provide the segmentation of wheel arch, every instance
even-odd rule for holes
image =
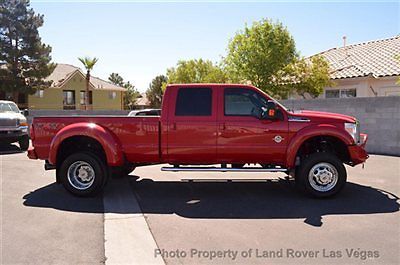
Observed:
[[[119,166],[124,163],[124,159],[120,143],[116,137],[107,129],[99,125],[92,123],[88,123],[77,123],[68,125],[59,131],[53,138],[50,147],[49,162],[54,165],[58,164],[62,158],[63,151],[66,146],[73,145],[77,147],[77,151],[87,147],[94,147],[93,151],[100,151],[100,157],[102,154],[108,165],[115,166]]]
[[[315,146],[316,143],[320,144],[325,142],[329,143],[335,152],[339,153],[340,159],[344,162],[348,162],[350,157],[347,146],[353,144],[354,144],[353,138],[346,132],[339,128],[333,125],[328,124],[324,125],[317,125],[309,126],[299,131],[291,140],[288,146],[287,153],[287,158],[286,163],[289,168],[294,168],[296,164],[296,159],[304,150],[306,146],[311,144]]]

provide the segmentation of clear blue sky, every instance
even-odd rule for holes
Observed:
[[[247,23],[266,18],[281,21],[294,37],[298,49],[302,55],[307,56],[324,50],[342,45],[342,36],[346,35],[349,44],[399,35],[400,28],[400,17],[399,2],[369,2],[365,3],[355,2],[351,3],[341,2],[288,2],[284,3],[274,2],[218,2],[197,3],[191,2],[154,2],[150,3],[138,2],[72,2],[33,1],[31,5],[35,11],[44,15],[45,23],[40,30],[42,40],[53,47],[52,57],[54,62],[74,64],[80,66],[77,56],[97,56],[99,60],[93,74],[106,80],[111,72],[118,72],[127,80],[131,81],[140,91],[144,91],[153,77],[165,73],[167,68],[175,65],[178,60],[183,59],[202,58],[217,61],[225,54],[229,39]]]

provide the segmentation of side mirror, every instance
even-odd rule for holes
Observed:
[[[29,116],[29,110],[27,109],[22,110],[24,111],[20,111],[22,115],[26,116],[25,117]]]
[[[277,116],[278,109],[275,103],[271,101],[270,100],[267,104],[267,108],[263,108],[262,119],[273,120],[274,120],[278,117]]]

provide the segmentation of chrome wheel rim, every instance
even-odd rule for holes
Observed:
[[[95,172],[92,166],[88,163],[84,161],[77,161],[75,162],[69,166],[67,173],[68,180],[71,185],[75,188],[79,190],[85,190],[91,187],[95,179]]]
[[[323,163],[319,163],[313,166],[310,171],[308,177],[311,187],[317,191],[322,192],[326,192],[331,190],[336,186],[338,179],[338,171],[332,164],[324,162]]]

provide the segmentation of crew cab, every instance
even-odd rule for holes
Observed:
[[[102,190],[111,174],[128,174],[136,167],[157,164],[171,164],[161,168],[167,171],[194,171],[285,172],[295,178],[296,185],[300,190],[317,197],[328,197],[336,194],[344,187],[347,177],[344,163],[353,166],[365,162],[368,156],[364,148],[367,141],[367,134],[360,134],[359,123],[356,118],[339,114],[311,111],[290,111],[267,94],[253,86],[237,84],[181,84],[167,86],[162,103],[161,116],[126,117],[120,116],[34,117],[30,130],[33,147],[27,151],[29,158],[45,160],[45,169],[56,169],[56,181],[62,183],[67,190],[78,196],[91,196]]]

